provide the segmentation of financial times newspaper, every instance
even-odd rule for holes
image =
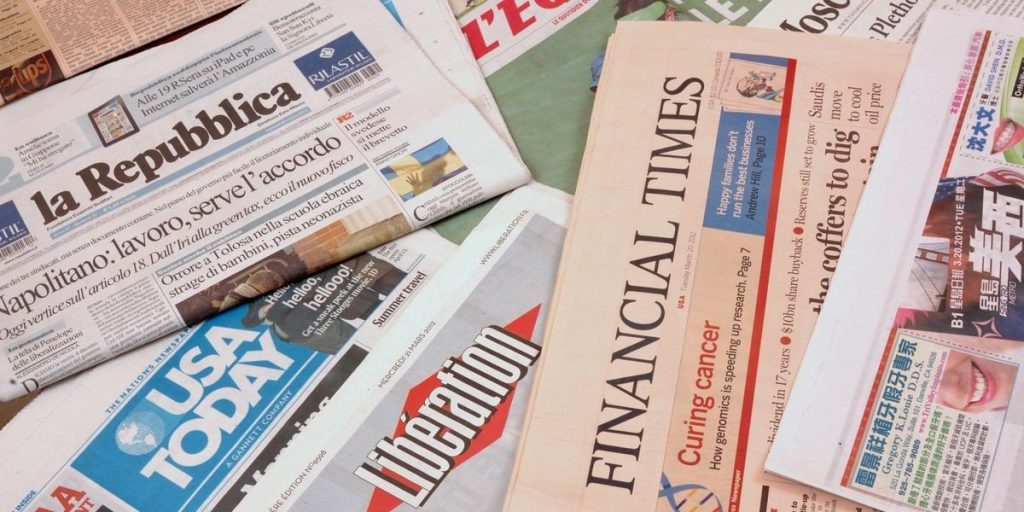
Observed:
[[[900,82],[910,47],[886,42],[694,23],[622,22],[612,36],[560,270],[541,363],[506,504],[506,511],[707,511],[796,510],[859,511],[857,504],[763,471],[764,460],[831,279]]]
[[[1024,227],[1024,22],[969,14],[933,13],[925,22],[846,248],[766,467],[770,470],[884,510],[903,511],[1003,511],[1024,509],[1019,487],[1024,475],[1024,401],[1020,392],[1024,374],[1024,308],[1021,293]]]
[[[430,231],[420,231],[337,265],[257,300],[219,314],[172,337],[157,341],[45,391],[0,432],[9,477],[0,482],[0,505],[6,510],[113,510],[168,511],[207,509],[232,510],[296,435],[317,419],[323,408],[386,339],[386,333],[415,301],[455,246]]]
[[[1012,0],[561,0],[449,0],[467,40],[482,67],[521,156],[538,181],[573,194],[586,140],[590,114],[604,59],[607,40],[618,20],[698,21],[904,42],[912,42],[925,12],[932,8],[958,6],[1005,16],[1020,17],[1024,11],[1024,4]],[[442,232],[451,239],[465,235],[484,213],[479,208],[442,223]]]
[[[240,4],[244,0],[201,0],[189,2],[133,2],[106,0],[91,2],[77,2],[34,0],[3,0],[0,7],[0,105],[11,102],[78,74],[99,64]]]
[[[551,315],[550,298],[569,209],[569,195],[540,185],[529,185],[504,196],[396,324],[378,350],[369,355],[350,380],[285,451],[239,508],[247,510],[332,510],[345,503],[344,510],[390,511],[395,510],[468,511],[499,510],[504,496],[541,350],[544,321]]]
[[[0,286],[0,346],[6,357],[2,396],[13,397],[260,295],[529,180],[529,173],[470,103],[445,80],[380,4],[372,0],[287,4],[258,0],[188,37],[81,78],[73,96],[39,105],[44,114],[6,128],[0,139],[0,254],[5,270]]]

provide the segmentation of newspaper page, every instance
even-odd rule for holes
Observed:
[[[0,106],[33,93],[160,38],[241,4],[243,0],[195,0],[191,1],[113,0],[68,1],[54,0],[0,0]]]
[[[919,38],[857,218],[767,464],[769,470],[887,511],[1003,511],[1024,509],[1024,500],[1014,485],[1024,481],[1024,404],[1020,392],[1024,354],[1021,291],[1024,209],[1024,22],[964,13],[930,13]]]
[[[164,510],[233,509],[293,438],[320,414],[320,410],[386,340],[386,333],[415,301],[455,246],[426,229],[390,243],[264,297],[215,316],[179,334],[144,347],[46,390],[0,433],[0,443],[11,478],[0,480],[0,505],[6,510]]]
[[[439,71],[465,96],[471,101],[511,148],[516,149],[493,96],[476,61],[465,42],[459,27],[448,6],[446,0],[390,0],[390,4],[402,25]]]
[[[436,70],[378,2],[366,0],[345,3],[314,1],[299,6],[261,0],[246,4],[217,24],[131,60],[131,66],[111,65],[87,77],[94,86],[47,108],[61,116],[29,120],[0,134],[0,256],[6,268],[0,284],[0,339],[6,367],[0,393],[8,399],[262,294],[527,181],[530,174],[481,115]]]
[[[458,250],[389,332],[385,343],[369,355],[347,384],[290,445],[238,508],[246,510],[333,510],[342,502],[345,510],[372,510],[484,511],[501,509],[540,352],[546,349],[541,341],[544,322],[551,316],[550,297],[565,232],[570,196],[535,183],[505,195]]]
[[[449,0],[469,44],[479,60],[521,156],[537,180],[570,193],[574,192],[596,88],[604,59],[606,43],[618,20],[697,21],[889,40],[911,42],[924,12],[937,5],[954,5],[1000,15],[1020,17],[1024,11],[1024,5],[1014,0],[696,0]],[[441,223],[439,229],[449,239],[460,240],[482,216],[484,209],[478,208]]]
[[[610,43],[553,306],[558,313],[547,326],[545,349],[506,506],[509,511],[858,510],[855,504],[763,472],[763,465],[806,344],[824,298],[902,75],[909,48],[901,44],[694,23],[622,22]]]

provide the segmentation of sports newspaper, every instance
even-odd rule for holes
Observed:
[[[71,98],[41,93],[40,115],[0,132],[0,259],[5,269],[0,287],[0,366],[4,366],[0,397],[14,397],[263,294],[527,181],[530,173],[475,108],[448,83],[380,4],[372,0],[339,3],[322,0],[297,5],[254,0],[217,23],[175,42],[79,78]]]
[[[82,2],[35,0],[3,0],[0,6],[0,106],[36,92],[123,54],[239,5],[244,0],[202,0],[186,2],[117,1],[109,0]]]
[[[765,473],[762,468],[812,329],[828,289],[903,72],[909,47],[894,43],[692,23],[621,22],[610,41],[552,308],[537,380],[506,505],[508,511],[859,510],[853,503]]]
[[[335,510],[342,504],[348,511],[480,511],[501,509],[540,353],[547,348],[541,341],[544,322],[551,316],[550,298],[565,232],[570,197],[559,191],[535,184],[515,190],[501,199],[389,332],[386,345],[371,353],[345,386],[289,446],[238,508],[245,510]]]
[[[1024,4],[1012,0],[593,0],[449,0],[469,44],[478,59],[520,153],[537,180],[573,194],[586,141],[587,127],[604,59],[606,42],[617,21],[638,20],[688,21],[758,27],[810,34],[827,34],[912,43],[925,13],[934,8],[970,9],[1010,17],[1024,17]],[[482,216],[485,209],[477,208],[441,223],[438,227],[447,238],[460,241]]]
[[[963,13],[935,13],[924,23],[848,244],[767,463],[768,470],[887,511],[995,511],[1024,510],[1019,484],[1024,478],[1024,402],[1020,389],[1024,376],[1024,301],[1021,297],[1024,224],[1024,21]]]
[[[349,260],[261,298],[219,314],[180,333],[141,348],[44,391],[0,433],[0,444],[8,467],[18,468],[0,483],[0,505],[6,510],[130,510],[147,511],[232,510],[265,474],[292,440],[319,417],[325,405],[351,380],[355,371],[376,351],[384,348],[389,330],[421,294],[455,246],[431,231],[420,231]]]

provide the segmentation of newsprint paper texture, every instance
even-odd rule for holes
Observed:
[[[19,511],[57,510],[142,511],[232,510],[263,475],[288,443],[314,419],[327,401],[343,390],[357,368],[385,343],[387,332],[420,294],[455,247],[433,232],[423,230],[349,260],[253,302],[222,313],[175,336],[150,344],[43,392],[0,433],[0,449],[4,454],[8,477],[0,481],[0,508]]]
[[[478,59],[522,157],[538,181],[573,194],[585,145],[588,123],[605,55],[606,42],[618,21],[657,20],[667,22],[692,21],[774,29],[815,34],[826,34],[900,42],[912,42],[926,13],[933,9],[970,9],[1002,16],[1020,17],[1024,12],[1024,3],[1012,0],[565,0],[449,0],[470,46]],[[453,241],[461,240],[483,214],[482,206],[439,223],[440,232]]]
[[[0,259],[5,271],[0,279],[0,398],[10,399],[274,289],[528,181],[529,172],[474,107],[437,70],[377,0],[314,1],[300,5],[254,0],[217,23],[132,59],[130,66],[115,65],[78,77],[74,96],[29,97],[14,109],[37,105],[42,113],[16,125],[0,127]]]
[[[858,510],[852,503],[767,474],[761,470],[806,343],[824,298],[902,74],[909,48],[899,44],[689,23],[621,22],[611,41],[598,96],[540,368],[506,509],[511,511],[796,510]]]
[[[566,229],[570,195],[536,184],[515,190],[503,198],[439,272],[388,335],[386,345],[371,354],[350,379],[352,384],[328,402],[279,458],[239,508],[249,510],[338,510],[341,503],[346,511],[498,511],[504,498],[539,356],[545,348],[541,340],[544,322],[551,316],[550,299]]]
[[[918,41],[855,226],[821,318],[767,467],[773,471],[888,511],[1004,511],[1024,509],[1019,485],[1023,480],[1024,401],[1020,390],[1024,377],[1024,300],[1021,296],[1024,209],[1024,22],[969,14],[932,13]]]

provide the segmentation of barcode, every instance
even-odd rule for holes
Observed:
[[[351,89],[360,85],[366,80],[371,79],[382,71],[380,64],[374,62],[361,69],[356,73],[336,81],[332,83],[325,88],[329,98],[333,98],[339,95],[343,94]]]
[[[0,249],[0,260],[4,259],[24,250],[28,249],[35,244],[35,238],[32,236],[26,236]]]

